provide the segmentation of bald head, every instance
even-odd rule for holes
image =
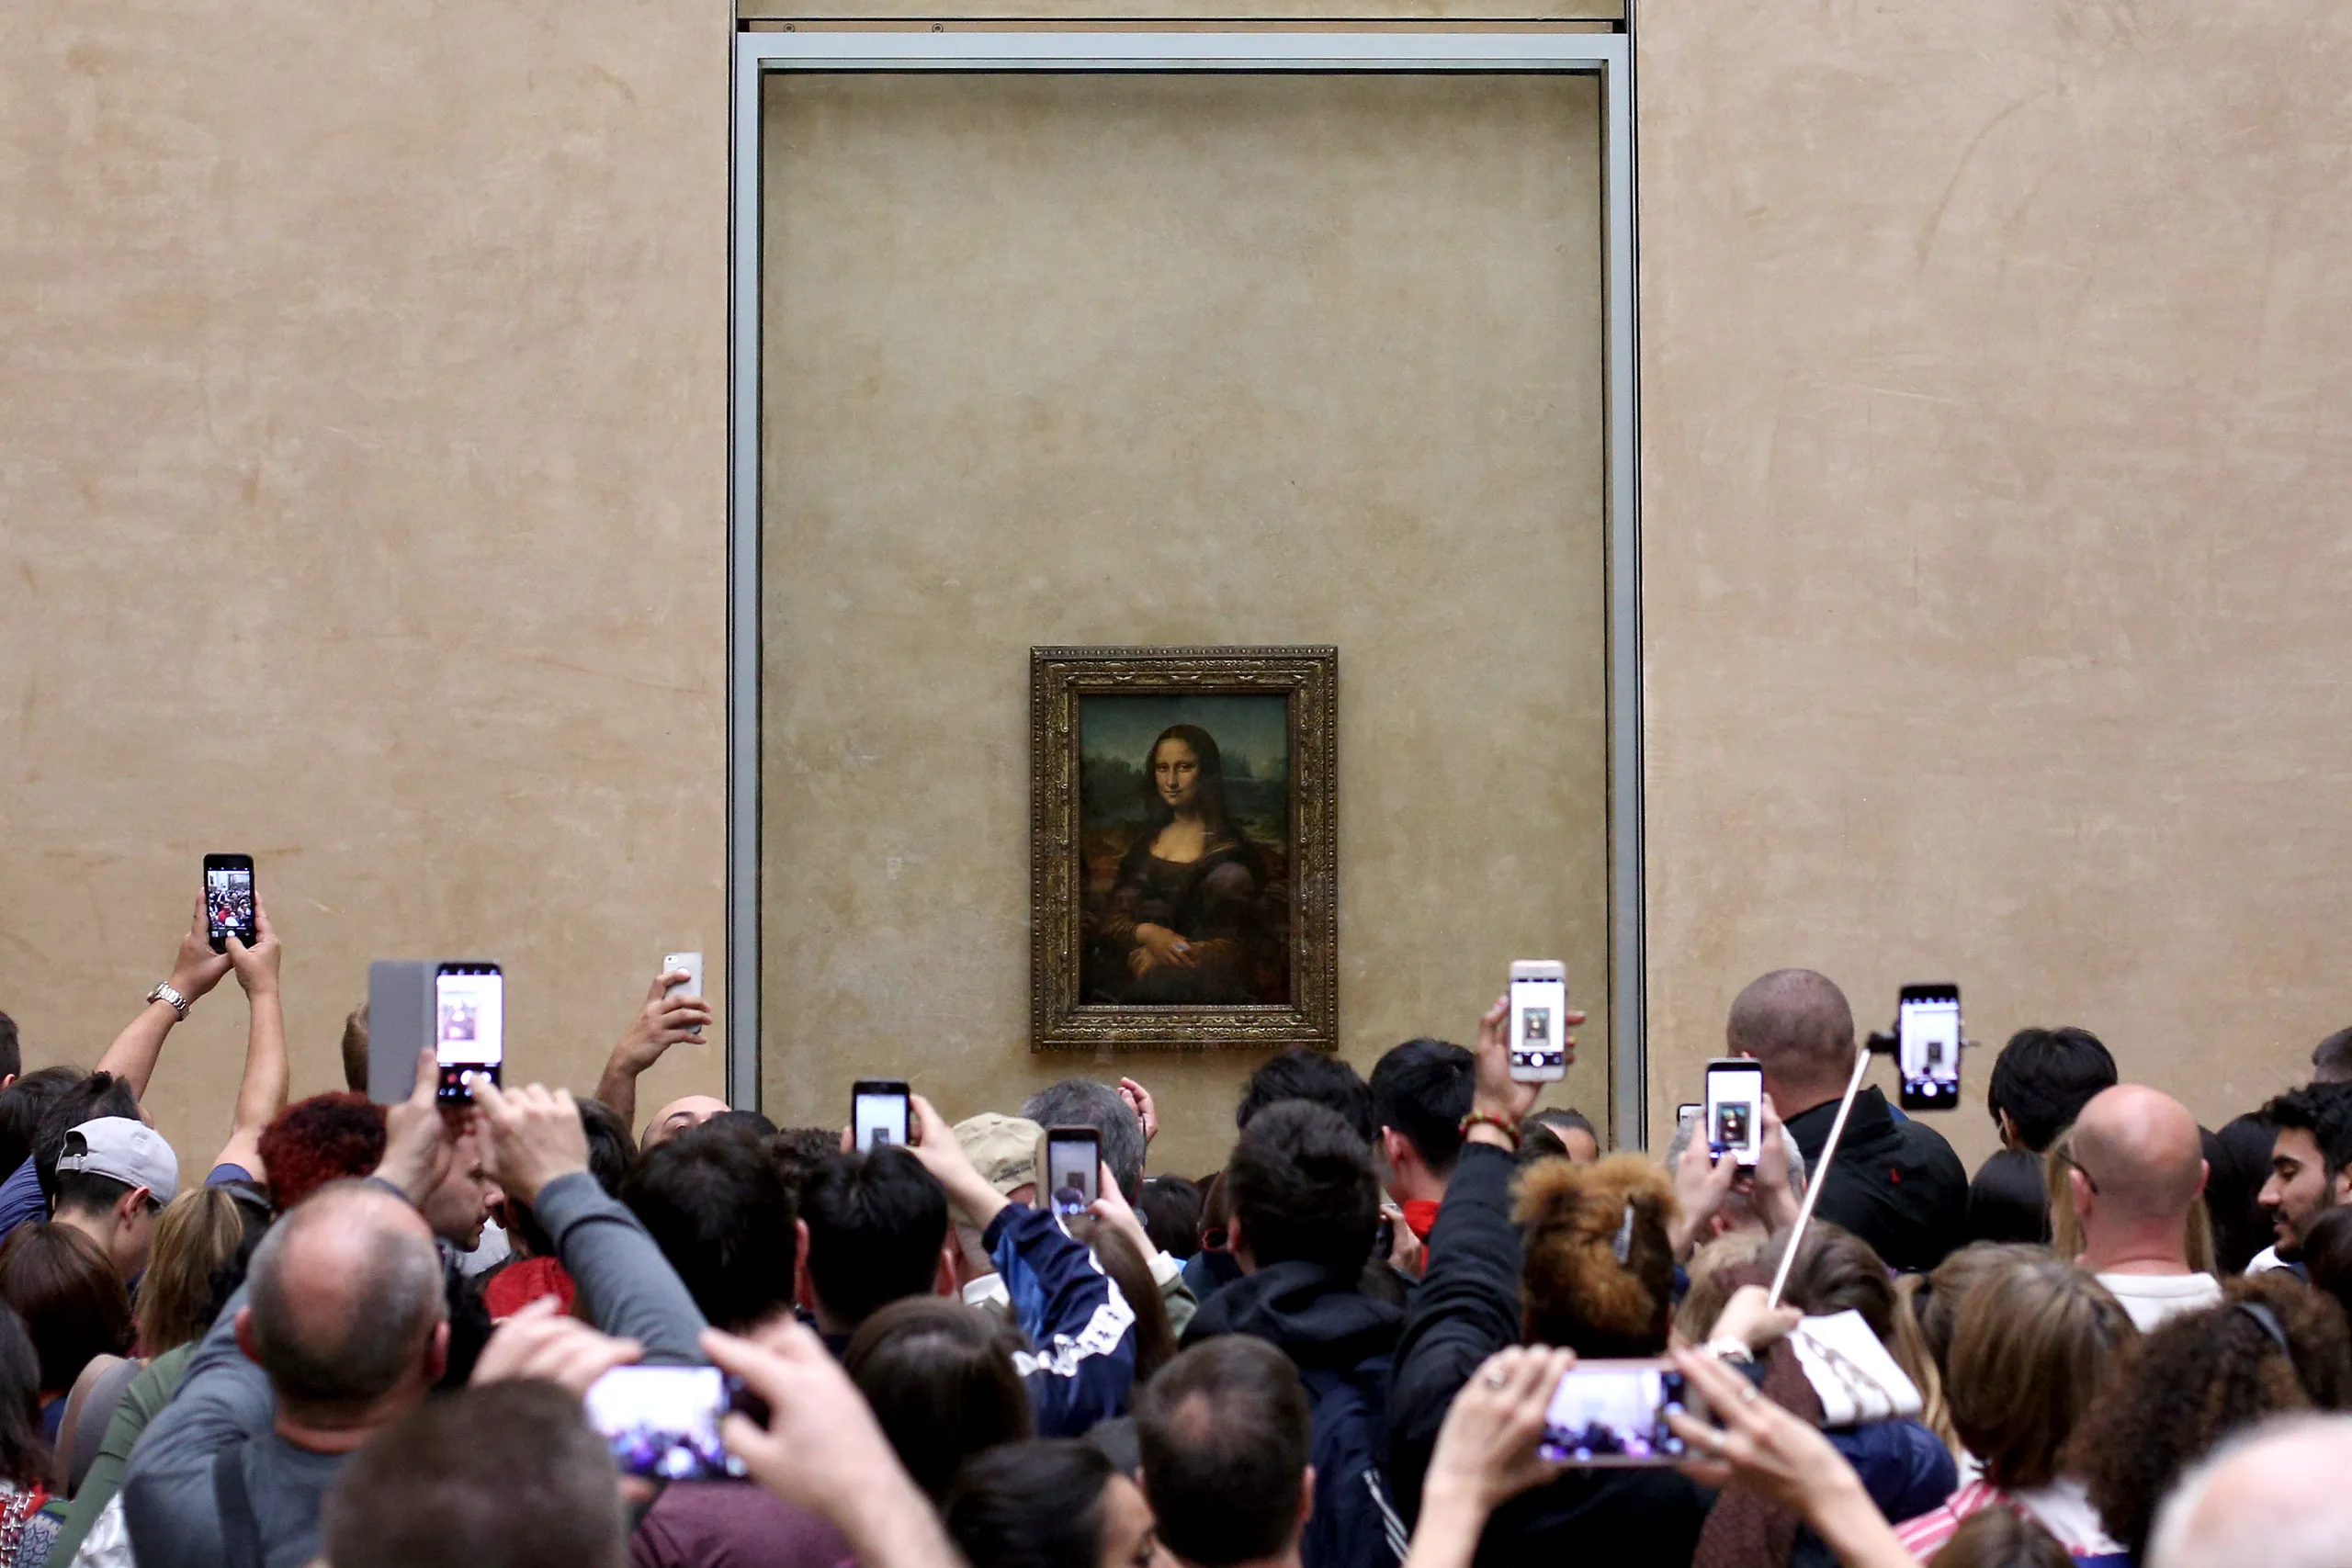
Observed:
[[[2342,1479],[2352,1472],[2352,1416],[2305,1415],[2269,1424],[2222,1450],[2182,1479],[2164,1505],[2153,1532],[2148,1568],[2234,1568],[2257,1562],[2267,1568],[2340,1568],[2347,1560],[2346,1542],[2352,1540],[2352,1495]]]
[[[1840,1096],[1853,1069],[1857,1047],[1852,1014],[1843,992],[1826,977],[1806,969],[1782,969],[1768,974],[1750,984],[1734,1001],[1726,1028],[1730,1053],[1758,1058],[1783,1116],[1795,1114],[1824,1099]]]
[[[250,1276],[250,1348],[286,1403],[313,1410],[368,1406],[400,1385],[429,1356],[446,1312],[441,1265],[431,1230],[413,1205],[378,1186],[346,1179],[323,1186],[276,1223],[254,1253]]]
[[[729,1111],[730,1107],[724,1100],[705,1095],[690,1095],[670,1102],[654,1114],[639,1140],[641,1150],[650,1150],[681,1131],[697,1125]]]
[[[2082,1179],[2094,1190],[2088,1203],[2080,1204],[2087,1235],[2101,1211],[2125,1221],[2182,1223],[2202,1192],[2206,1175],[2199,1128],[2191,1112],[2172,1098],[2145,1085],[2123,1084],[2103,1090],[2087,1101],[2075,1123],[2071,1155]]]

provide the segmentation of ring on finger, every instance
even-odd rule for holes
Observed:
[[[1751,1384],[1743,1383],[1739,1391],[1740,1403],[1752,1404],[1759,1399],[1759,1393],[1756,1387]]]
[[[1508,1381],[1508,1376],[1502,1369],[1497,1368],[1485,1372],[1483,1382],[1489,1388],[1499,1389],[1505,1386]]]

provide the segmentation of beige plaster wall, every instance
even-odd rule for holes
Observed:
[[[94,1058],[169,964],[208,850],[249,850],[283,937],[297,1094],[340,1085],[334,1043],[373,956],[490,954],[506,962],[515,1070],[588,1089],[663,952],[698,946],[721,958],[727,3],[297,4],[268,0],[132,4],[0,6],[0,1004],[22,1023],[30,1064]],[[224,1135],[244,1033],[233,981],[171,1040],[149,1101],[186,1163],[209,1161]],[[718,1045],[683,1049],[648,1085],[649,1096],[720,1086]]]
[[[1334,643],[1340,649],[1340,1035],[1359,1066],[1417,1032],[1468,1038],[1512,956],[1564,956],[1595,1021],[1565,1100],[1606,1106],[1606,930],[1597,92],[1578,78],[919,77],[784,80],[770,88],[766,403],[766,1093],[779,1120],[840,1118],[849,1069],[907,1077],[952,1115],[1016,1107],[1031,1088],[1071,1073],[1135,1074],[1160,1098],[1162,1167],[1193,1173],[1222,1162],[1239,1083],[1263,1054],[1031,1055],[1028,1049],[1027,652],[1033,643]]]
[[[1692,1084],[1739,984],[1781,963],[1824,968],[1882,1023],[1905,979],[1960,979],[1972,1034],[1995,1043],[2023,1023],[2074,1021],[2098,1031],[2131,1074],[2171,1089],[2212,1124],[2296,1077],[2311,1043],[2352,1013],[2340,950],[2352,897],[2339,793],[2352,767],[2345,497],[2352,483],[2352,220],[2343,196],[2352,130],[2352,11],[2320,0],[2231,6],[1822,5],[1651,0],[1639,13],[1645,548],[1654,1131]],[[1952,1119],[1972,1156],[1990,1146],[1980,1109]]]
[[[2346,910],[2330,792],[2351,772],[2340,678],[2352,306],[2342,184],[2349,19],[2324,0],[2199,8],[1650,1],[1641,17],[1646,666],[1654,1106],[1670,1115],[1741,979],[1779,962],[1823,965],[1877,1014],[1903,978],[1960,977],[1977,1036],[2064,1017],[2100,1028],[2138,1071],[2217,1120],[2289,1077],[2311,1038],[2343,1021],[2332,937]],[[375,953],[492,951],[513,969],[518,1057],[582,1087],[662,951],[719,945],[727,6],[715,0],[317,6],[133,4],[0,7],[0,1003],[26,1023],[32,1062],[94,1055],[164,967],[205,849],[250,848],[288,941],[298,1092],[332,1082],[334,1030]],[[235,1070],[239,1010],[219,998],[173,1043],[152,1099],[187,1157],[209,1157]],[[716,1047],[666,1068],[649,1093],[718,1086]],[[1428,988],[1431,1019],[1486,971]]]

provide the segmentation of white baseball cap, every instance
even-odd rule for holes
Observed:
[[[81,1172],[105,1177],[132,1188],[146,1187],[158,1203],[167,1204],[176,1195],[178,1179],[176,1157],[169,1144],[154,1130],[132,1118],[108,1117],[84,1122],[68,1131],[56,1168],[60,1173]]]

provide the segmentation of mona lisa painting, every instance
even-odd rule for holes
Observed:
[[[1037,1048],[1336,1046],[1336,907],[1333,742],[1336,651],[1327,648],[1056,649],[1033,649],[1033,1043]]]

